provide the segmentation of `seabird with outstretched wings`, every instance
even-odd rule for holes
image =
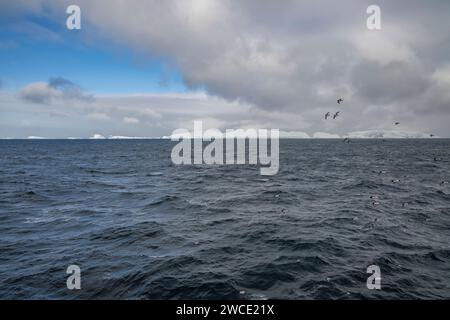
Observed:
[[[333,115],[333,119],[336,119],[339,115],[340,112],[338,111]]]

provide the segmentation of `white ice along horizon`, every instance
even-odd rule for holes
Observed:
[[[182,164],[187,165],[199,165],[203,164],[210,165],[234,165],[232,164],[242,165],[247,164],[246,154],[248,154],[248,164],[257,165],[259,160],[261,175],[274,175],[278,173],[279,167],[279,129],[271,129],[269,134],[269,130],[265,129],[226,129],[225,134],[221,131],[215,128],[209,129],[203,132],[203,124],[200,119],[194,122],[194,129],[193,134],[186,129],[178,129],[174,130],[171,136],[171,141],[181,141],[173,147],[171,154],[171,159],[174,164],[178,165]],[[203,141],[211,142],[203,148]],[[225,160],[224,157],[224,139],[225,141]],[[270,156],[268,152],[270,146]]]

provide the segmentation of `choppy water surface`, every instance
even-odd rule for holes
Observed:
[[[0,141],[0,298],[132,298],[240,298],[247,299],[284,298],[288,299],[347,298],[450,298],[450,186],[441,182],[450,180],[450,140],[354,140],[349,144],[336,140],[284,140],[280,142],[280,172],[274,176],[260,176],[257,166],[174,166],[169,158],[173,142],[157,140],[90,141],[86,140]],[[373,264],[380,266],[382,274],[382,291],[371,291],[366,288],[366,267]],[[71,291],[66,288],[66,267],[71,264],[79,264],[82,274],[82,289]],[[370,195],[378,195],[378,205],[374,205]]]

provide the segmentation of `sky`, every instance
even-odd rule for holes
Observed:
[[[376,1],[354,0],[312,0],[296,1],[242,0],[138,1],[103,0],[53,1],[1,0],[0,5],[0,138],[47,137],[51,138],[124,137],[158,137],[170,135],[176,129],[193,127],[193,120],[202,120],[204,128],[230,129],[247,128],[281,129],[282,136],[304,138],[355,137],[450,137],[450,0],[416,0]],[[81,8],[81,30],[69,30],[66,26],[66,8],[73,3]],[[381,10],[381,30],[369,30],[366,25],[368,5],[377,4]],[[336,119],[324,120],[324,113],[339,113]],[[335,102],[341,96],[345,101],[339,105]]]

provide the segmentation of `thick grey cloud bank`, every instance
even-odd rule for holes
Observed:
[[[212,112],[215,124],[226,127],[251,125],[280,128],[289,131],[306,131],[311,137],[316,133],[331,133],[343,136],[350,132],[394,130],[393,123],[400,120],[404,132],[432,132],[440,136],[450,137],[450,1],[421,1],[417,0],[381,1],[350,0],[337,2],[332,0],[278,1],[246,0],[242,1],[210,0],[175,1],[126,1],[112,0],[106,1],[78,0],[78,4],[82,10],[82,31],[125,45],[144,55],[162,57],[181,71],[188,86],[194,89],[200,87],[205,88],[208,93],[226,100],[210,106],[227,109],[227,101],[238,109],[233,115],[223,116],[220,111]],[[33,4],[33,13],[51,15],[58,21],[70,1],[38,1]],[[30,97],[29,101],[48,103],[54,96],[53,90],[62,91],[48,83],[46,89],[42,87],[28,88],[24,97]],[[382,29],[377,32],[366,29],[366,7],[375,3],[381,7]],[[160,120],[160,125],[183,124],[192,118],[174,113]],[[335,121],[325,121],[322,116],[326,111],[334,112],[340,110],[342,115]],[[126,116],[130,125],[145,122],[146,117],[137,114]],[[117,110],[118,100],[110,98],[108,110]],[[346,100],[342,106],[336,105],[336,98],[342,96]],[[250,119],[242,113],[252,111]],[[98,111],[96,120],[103,120]],[[9,10],[18,11],[16,4]]]

